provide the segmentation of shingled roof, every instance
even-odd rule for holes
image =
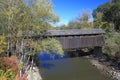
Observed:
[[[42,35],[45,36],[67,36],[71,35],[75,36],[76,35],[90,35],[101,34],[105,34],[105,31],[100,29],[95,29],[87,30],[75,29],[72,29],[68,30],[48,30]]]

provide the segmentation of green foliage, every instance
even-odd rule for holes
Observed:
[[[55,28],[59,28],[62,30],[68,29],[68,26],[64,24],[65,25],[62,25],[58,27]],[[56,30],[57,30],[58,29],[56,29]]]
[[[107,21],[108,22],[114,23],[115,26],[114,27],[116,31],[120,31],[120,1],[116,3],[111,3],[113,4],[110,8],[110,9],[105,10],[104,13],[103,20]]]
[[[104,53],[109,54],[107,55],[115,56],[118,52],[120,55],[120,33],[115,33],[113,34],[109,33],[111,34],[106,34],[105,37],[106,38],[105,41],[105,46],[103,48]]]
[[[54,51],[62,55],[63,55],[63,52],[61,44],[59,43],[60,42],[54,39],[51,39],[47,38],[49,39],[44,39],[41,41],[39,43],[41,47],[41,51],[42,50],[49,52],[53,52]]]
[[[43,32],[48,29],[51,24],[56,22],[58,21],[58,17],[53,13],[52,9],[52,5],[51,1],[47,0],[39,0],[33,1],[35,0],[31,0],[27,3],[31,4],[30,6],[25,4],[23,0],[0,0],[0,28],[2,29],[2,33],[5,33],[9,38],[9,44],[11,45],[15,45],[12,47],[20,47],[20,45],[22,49],[25,48],[26,45],[24,44],[25,43],[21,44],[22,42],[22,41],[25,37],[28,38],[28,37],[32,39],[31,40],[32,44],[28,46],[30,46],[32,48],[37,49],[34,52],[38,49],[36,44],[38,43],[36,42],[34,42],[31,36],[35,35],[39,35]],[[13,53],[16,51],[14,50],[10,51]],[[19,43],[17,42],[21,42],[21,43]],[[8,47],[9,49],[9,46]]]
[[[110,8],[112,5],[110,2],[106,2],[108,3],[105,3],[101,5],[100,5],[94,10],[92,14],[95,19],[97,17],[97,13],[102,13],[106,10]]]
[[[70,21],[68,24],[68,29],[75,29],[79,28],[78,24],[79,25],[76,21]]]
[[[59,27],[61,27],[61,29],[92,29],[93,28],[93,24],[94,23],[90,22],[89,21],[90,16],[89,13],[85,12],[81,15],[78,15],[76,19],[69,22],[68,25],[64,26],[64,25]]]
[[[59,20],[57,16],[53,13],[52,8],[52,4],[50,0],[27,0],[30,5],[26,5],[28,4],[23,1],[25,0],[0,0],[0,32],[6,36],[7,36],[8,45],[7,46],[7,50],[9,50],[12,54],[17,56],[19,60],[18,59],[18,63],[12,63],[14,64],[19,64],[23,66],[23,68],[20,68],[20,70],[25,69],[29,61],[28,59],[30,58],[26,57],[28,55],[32,56],[40,50],[40,46],[37,42],[37,40],[35,40],[34,41],[33,36],[39,35],[43,32],[48,29],[51,24],[53,24]],[[4,40],[0,36],[0,53],[2,52]],[[7,65],[8,66],[6,70],[8,70],[10,66],[11,68],[12,67],[14,70],[16,66],[11,66],[13,64],[11,63],[10,65]],[[21,75],[25,72],[23,71],[19,74]],[[31,65],[33,65],[33,61],[32,59]],[[7,64],[10,62],[8,60]],[[1,74],[2,76],[5,74]],[[25,62],[23,61],[28,60]],[[20,54],[21,52],[22,54],[22,55]],[[3,64],[2,66],[4,67]],[[5,73],[7,72],[2,72]],[[12,80],[14,79],[9,79]],[[6,67],[6,63],[5,65]],[[29,40],[31,41],[28,41]],[[30,44],[27,44],[28,43]]]
[[[76,21],[78,24],[77,25],[78,29],[89,29],[93,28],[93,26],[91,22],[89,22],[90,14],[86,12],[85,11],[82,15],[77,17]]]
[[[97,7],[98,8],[93,11],[93,15],[94,19],[98,19],[98,13],[102,13],[101,23],[102,22],[105,22],[106,25],[106,22],[108,27],[110,23],[111,24],[115,24],[113,25],[112,25],[114,29],[115,30],[119,32],[120,30],[120,25],[119,27],[120,23],[120,0],[113,0],[110,2],[108,2],[101,5]],[[102,25],[103,23],[100,24]],[[105,27],[104,30],[106,27],[105,25]]]
[[[9,57],[0,57],[0,69],[4,69],[2,70],[7,71],[8,69],[12,69],[10,70],[14,71],[14,73],[17,73],[18,72],[17,61],[17,57],[16,56],[13,56]]]
[[[9,69],[6,71],[5,71],[1,69],[0,70],[0,80],[14,80],[15,76],[15,73],[10,69]]]
[[[56,22],[60,19],[57,18],[59,17],[55,15],[52,10],[52,3],[50,1],[46,0],[36,0],[38,1],[30,0],[30,2],[28,3],[32,4],[31,6],[27,6],[22,0],[11,0],[13,1],[7,0],[0,0],[0,26],[2,30],[6,33],[11,33],[13,35],[17,34],[20,31],[24,31],[24,34],[28,34],[32,29],[32,33],[39,34],[43,32],[44,30],[48,29],[51,24],[52,23]]]
[[[10,57],[0,57],[0,80],[14,80],[15,77],[17,72],[18,72],[18,69],[16,63],[16,57],[14,56]]]
[[[104,14],[100,12],[96,12],[96,17],[94,19],[94,27],[96,28],[106,30],[104,31],[108,32],[112,31],[112,28],[110,27],[112,27],[110,23],[107,22],[102,20],[103,15]]]
[[[3,53],[7,45],[6,41],[4,36],[0,36],[0,54]]]
[[[34,56],[37,52],[41,50],[41,48],[40,44],[37,43],[37,41],[34,41],[30,40],[27,45],[28,46],[33,50],[30,50],[29,54],[28,55],[30,56]]]
[[[48,27],[50,27],[52,23],[58,22],[59,20],[58,16],[55,15],[52,10],[52,3],[48,0],[37,0],[37,2],[34,2],[32,8],[31,6],[32,18],[33,16],[32,21],[33,21],[31,25],[33,25],[32,31],[34,31],[34,33],[39,34],[48,29],[50,28]]]

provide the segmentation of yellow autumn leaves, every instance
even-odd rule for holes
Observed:
[[[4,52],[5,49],[7,45],[6,41],[4,36],[0,36],[0,55],[3,51]]]

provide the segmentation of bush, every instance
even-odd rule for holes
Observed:
[[[15,75],[16,75],[13,70],[9,69],[5,70],[7,71],[0,69],[0,80],[14,80]]]
[[[12,56],[10,57],[0,57],[0,69],[5,70],[3,71],[8,71],[6,70],[10,69],[16,73],[17,73],[18,70],[16,62],[17,64],[16,60],[17,62],[17,60],[16,56]]]
[[[43,50],[49,53],[54,52],[56,52],[62,55],[63,55],[63,52],[62,45],[59,43],[60,42],[55,39],[53,39],[47,38],[49,39],[44,39],[39,42],[41,49],[42,50]]]
[[[18,72],[17,61],[17,57],[16,56],[12,56],[10,57],[0,57],[0,80],[14,80],[15,77]]]
[[[117,54],[118,56],[120,53],[120,33],[113,33],[115,34],[112,33],[110,34],[106,34],[105,37],[106,38],[105,41],[105,46],[103,48],[104,53],[109,55],[110,56],[115,56]],[[120,57],[120,56],[119,56],[119,57]]]

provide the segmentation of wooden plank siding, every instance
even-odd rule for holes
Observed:
[[[54,37],[55,39],[59,41],[62,45],[63,49],[73,49],[80,48],[93,47],[102,47],[104,44],[104,39],[102,35],[93,35],[91,36],[78,36],[74,37],[76,36],[71,37],[73,36],[69,37]]]
[[[42,37],[47,38],[47,37],[52,38],[54,38],[58,40],[62,45],[63,49],[75,49],[82,48],[97,47],[102,47],[104,44],[104,36],[103,36],[105,33],[105,31],[100,29],[95,29],[85,30],[75,29],[72,29],[68,30],[48,30],[42,34]]]

